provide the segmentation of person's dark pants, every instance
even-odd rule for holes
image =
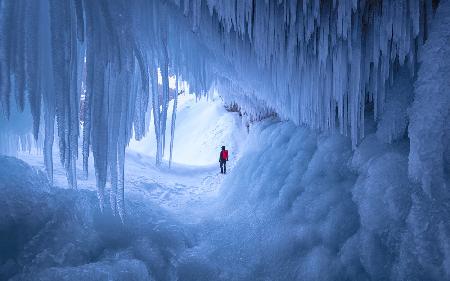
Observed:
[[[226,161],[220,161],[221,174],[222,173],[226,173]]]

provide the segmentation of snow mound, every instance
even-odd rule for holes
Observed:
[[[98,200],[95,192],[84,190],[66,190],[50,187],[45,175],[17,159],[0,156],[0,280],[156,280],[169,280],[176,276],[176,254],[190,246],[192,238],[184,227],[159,208],[147,202],[137,201],[127,201],[127,216],[124,224],[116,217],[107,212],[101,213],[98,206]]]
[[[337,134],[318,134],[305,128],[297,127],[290,122],[279,122],[267,121],[256,127],[249,137],[249,146],[231,174],[226,178],[222,186],[223,201],[217,203],[219,215],[213,212],[205,239],[190,255],[201,256],[206,253],[212,268],[222,268],[223,280],[434,280],[450,279],[448,270],[450,230],[448,201],[450,197],[448,193],[439,200],[430,200],[424,192],[408,179],[408,145],[403,138],[392,144],[379,140],[375,132],[368,135],[354,152],[350,140]]]

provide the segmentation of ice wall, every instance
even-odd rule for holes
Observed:
[[[415,82],[415,92],[414,101],[409,111],[410,120],[409,131],[409,136],[411,143],[411,152],[409,158],[409,175],[415,180],[421,183],[426,191],[430,196],[439,198],[441,193],[450,186],[445,181],[445,175],[450,174],[450,63],[448,59],[450,55],[450,31],[448,27],[450,23],[450,1],[441,1],[440,6],[437,10],[428,39],[420,55],[420,69],[418,73],[418,78]]]
[[[266,120],[253,128],[248,141],[248,148],[233,171],[225,180],[222,187],[222,194],[209,223],[209,233],[199,245],[185,254],[192,259],[202,257],[209,261],[212,268],[218,268],[226,280],[449,280],[449,252],[450,230],[448,202],[450,191],[442,192],[440,198],[430,199],[426,193],[408,177],[408,140],[404,136],[391,145],[379,139],[376,126],[371,122],[366,123],[366,137],[356,150],[352,149],[350,140],[335,132],[324,134],[296,126],[290,121],[283,122]]]

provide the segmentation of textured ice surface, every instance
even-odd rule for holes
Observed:
[[[113,217],[110,211],[100,213],[95,192],[84,190],[77,191],[50,187],[44,173],[35,170],[23,162],[14,158],[0,157],[0,195],[1,199],[0,222],[0,280],[6,280],[14,276],[13,280],[171,280],[175,270],[176,259],[174,257],[176,253],[189,246],[190,240],[183,226],[164,211],[150,202],[127,201],[128,210],[126,223],[122,224],[118,217]]]
[[[231,175],[223,182],[222,189],[225,202],[219,203],[225,223],[216,219],[211,220],[212,241],[203,243],[196,253],[210,252],[210,258],[216,268],[228,263],[224,271],[237,279],[310,280],[433,280],[448,279],[448,243],[450,239],[450,225],[447,218],[450,214],[448,206],[449,192],[431,201],[420,187],[409,181],[407,169],[408,155],[408,144],[405,139],[391,146],[379,141],[375,134],[369,132],[362,144],[353,153],[350,141],[336,133],[328,134],[318,134],[304,128],[295,127],[291,122],[275,123],[268,122],[255,129],[246,151]]]
[[[314,1],[116,0],[104,1],[58,0],[24,1],[2,0],[0,4],[0,64],[1,152],[15,153],[19,147],[29,147],[33,137],[39,139],[49,180],[54,181],[53,142],[57,142],[60,161],[71,187],[79,186],[77,157],[83,158],[83,174],[88,177],[89,163],[94,166],[98,198],[105,213],[99,213],[94,192],[53,189],[43,176],[17,160],[1,157],[2,228],[1,277],[56,279],[84,278],[205,280],[280,279],[290,280],[363,279],[433,280],[450,279],[449,172],[449,38],[450,0]],[[156,160],[160,164],[167,145],[167,120],[169,116],[169,74],[189,82],[192,92],[202,96],[210,89],[218,90],[226,102],[237,102],[247,116],[258,117],[274,112],[289,122],[276,123],[266,122],[254,131],[248,150],[222,187],[221,199],[212,206],[200,227],[195,245],[188,247],[183,225],[143,199],[124,202],[126,147],[133,135],[142,140],[152,120],[156,137]],[[160,196],[162,201],[178,188],[171,188]],[[158,68],[161,72],[162,92],[158,93]],[[294,126],[304,124],[325,134]],[[15,118],[20,110],[25,110],[25,116]],[[153,107],[153,120],[147,117]],[[119,222],[116,213],[127,220]]]
[[[124,150],[133,134],[139,139],[145,135],[149,119],[144,117],[153,108],[157,163],[161,161],[169,142],[166,136],[169,96],[169,75],[174,75],[189,83],[192,94],[202,95],[215,88],[229,102],[236,102],[252,117],[274,112],[283,118],[321,130],[339,129],[342,134],[351,136],[354,149],[364,136],[365,112],[367,105],[374,106],[373,115],[376,119],[384,112],[386,100],[388,112],[399,105],[389,99],[389,86],[397,79],[399,67],[407,68],[413,78],[426,38],[432,40],[440,30],[431,32],[434,9],[432,0],[341,1],[255,1],[175,0],[171,1],[125,0],[97,1],[63,0],[17,1],[3,0],[0,6],[0,103],[3,116],[10,116],[14,102],[20,110],[29,103],[33,122],[28,133],[38,137],[41,127],[48,177],[53,178],[52,146],[56,134],[60,160],[66,169],[68,182],[73,187],[77,186],[76,163],[80,147],[84,165],[83,174],[87,174],[90,154],[94,159],[100,205],[105,202],[105,188],[107,179],[116,187],[113,209],[123,215]],[[379,131],[389,141],[402,131],[404,120],[391,119],[397,124]],[[413,178],[421,178],[414,164],[409,167]],[[158,69],[161,76],[162,90],[158,92]],[[386,113],[384,120],[400,116]],[[448,16],[439,6],[437,15]],[[18,145],[7,137],[3,143]],[[445,28],[445,22],[433,26]],[[448,1],[440,1],[443,8]],[[398,109],[405,111],[404,103]],[[417,153],[410,156],[417,160]],[[81,117],[83,126],[78,125]]]
[[[217,196],[182,205],[180,192],[187,190],[186,197],[195,196],[196,187],[172,186],[170,182],[188,175],[192,178],[200,174],[200,167],[184,171],[176,165],[170,170],[155,172],[152,161],[131,152],[127,160],[130,164],[126,221],[123,225],[107,208],[101,215],[94,191],[79,191],[50,188],[43,173],[38,173],[24,163],[12,158],[2,158],[0,189],[3,205],[1,235],[5,235],[1,264],[1,276],[15,276],[13,280],[105,280],[218,280],[334,280],[338,279],[355,280],[377,279],[406,280],[448,280],[448,254],[450,235],[448,193],[432,201],[420,187],[407,178],[408,143],[405,137],[390,145],[378,139],[375,126],[367,124],[366,128],[373,127],[357,150],[353,152],[350,140],[338,133],[320,134],[292,123],[269,120],[254,126],[239,162],[225,179]],[[153,204],[172,200],[167,209],[178,212],[164,211]],[[158,184],[163,192],[160,197],[156,191]]]
[[[445,175],[450,173],[450,76],[450,64],[448,58],[450,54],[450,31],[448,27],[450,23],[450,1],[442,1],[436,13],[428,40],[421,52],[421,64],[415,86],[415,94],[414,101],[409,111],[410,120],[409,131],[409,137],[411,141],[411,152],[409,158],[409,173],[412,178],[423,185],[424,190],[432,197],[440,198],[440,192],[445,192],[450,187],[445,181]]]

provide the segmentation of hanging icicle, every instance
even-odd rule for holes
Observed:
[[[192,94],[205,95],[213,86],[223,94],[226,101],[238,103],[243,110],[255,116],[275,113],[284,118],[321,130],[339,129],[341,134],[350,135],[354,148],[364,136],[364,120],[367,102],[372,102],[376,121],[382,115],[387,91],[396,78],[398,66],[409,67],[412,76],[417,68],[418,51],[429,36],[429,23],[433,17],[432,0],[340,1],[255,1],[171,0],[103,0],[93,1],[71,0],[0,0],[0,108],[5,119],[11,115],[12,104],[21,112],[28,107],[33,119],[30,133],[39,138],[40,125],[44,125],[44,157],[49,179],[53,179],[52,147],[56,133],[61,161],[66,170],[69,185],[75,188],[77,184],[76,162],[78,158],[80,131],[82,139],[81,152],[84,176],[88,178],[89,156],[93,157],[100,205],[103,209],[110,174],[109,204],[124,219],[124,172],[125,148],[133,134],[139,139],[144,136],[149,120],[147,110],[152,109],[157,146],[156,163],[161,165],[166,145],[165,136],[170,95],[169,76],[173,73],[188,81]],[[169,164],[172,159],[177,99],[175,94],[171,131]],[[3,144],[9,148],[8,131],[2,129]],[[158,70],[162,76],[161,94],[158,83]],[[12,139],[19,137],[10,133]]]
[[[173,148],[175,132],[176,118],[177,107],[178,101],[178,95],[183,93],[184,92],[183,90],[180,94],[179,91],[179,86],[178,73],[176,76],[175,89],[175,93],[174,97],[171,123],[171,130],[170,149],[169,168],[171,167],[173,154]]]

